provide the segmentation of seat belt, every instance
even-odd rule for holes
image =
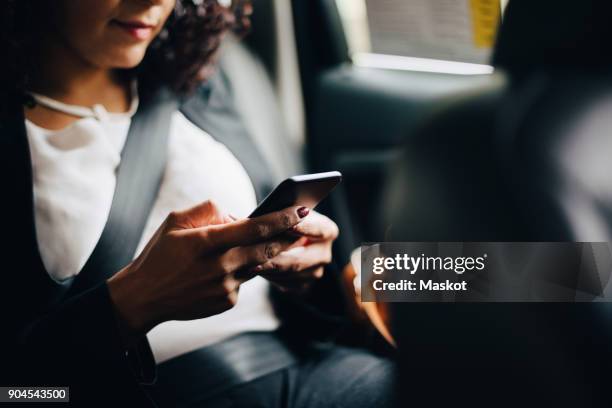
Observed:
[[[144,105],[140,107],[132,119],[118,169],[116,185],[109,215],[101,236],[91,255],[80,272],[74,279],[68,292],[69,296],[80,293],[104,281],[130,263],[134,256],[151,210],[156,200],[166,165],[168,140],[170,129],[171,116],[177,109],[179,103],[169,90],[162,89]]]

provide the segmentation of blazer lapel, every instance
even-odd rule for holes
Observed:
[[[4,192],[0,205],[2,209],[5,244],[2,250],[5,254],[2,258],[4,272],[2,277],[4,284],[0,285],[12,293],[7,293],[8,299],[13,298],[13,292],[26,286],[29,290],[19,291],[21,298],[16,300],[26,309],[44,308],[59,299],[66,291],[67,285],[55,282],[47,273],[41,258],[36,236],[31,157],[26,133],[23,109],[22,104],[12,104],[7,114],[0,122],[0,148],[4,157],[1,163],[3,182],[2,188]]]

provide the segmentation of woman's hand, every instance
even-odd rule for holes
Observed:
[[[332,256],[332,245],[339,233],[337,225],[329,218],[312,210],[309,215],[301,222],[290,229],[290,234],[300,238],[289,248],[262,265],[255,268],[254,272],[264,277],[274,283],[283,290],[302,292],[309,288],[315,281],[323,276],[325,265],[331,262]]]
[[[227,222],[232,219],[222,215],[213,203],[206,202],[188,210],[170,214],[138,257],[132,263],[108,280],[110,294],[122,323],[124,335],[127,341],[145,333],[159,323],[169,320],[189,320],[218,314],[236,305],[240,282],[235,277],[235,273],[266,262],[290,246],[296,239],[288,239],[284,233],[299,224],[304,216],[304,207],[292,207],[256,218]]]

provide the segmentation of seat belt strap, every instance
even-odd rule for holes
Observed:
[[[132,119],[118,169],[116,185],[108,219],[97,245],[83,268],[73,281],[69,291],[70,296],[76,294],[95,286],[108,278],[131,262],[139,243],[149,215],[156,200],[166,166],[168,141],[171,117],[179,104],[170,91],[164,89],[159,92],[138,110]]]

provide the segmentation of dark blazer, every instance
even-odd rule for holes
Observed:
[[[34,219],[31,164],[21,103],[9,107],[0,124],[0,146],[4,159],[0,162],[3,196],[1,203],[5,241],[1,247],[2,271],[0,290],[2,321],[0,352],[2,357],[0,385],[69,385],[71,401],[88,406],[118,404],[130,406],[154,406],[142,385],[155,379],[155,365],[145,337],[139,347],[126,351],[119,336],[116,317],[105,280],[90,289],[74,293],[51,279],[44,267],[37,246]],[[272,189],[271,176],[259,151],[249,136],[233,106],[231,89],[223,73],[219,73],[210,83],[199,88],[195,95],[181,102],[181,110],[188,119],[227,146],[244,166],[252,181],[259,200]],[[324,300],[331,313],[321,306],[286,296],[278,292],[271,293],[279,315],[289,328],[292,322],[300,322],[294,329],[299,336],[328,336],[345,323],[338,313],[343,309],[333,299],[340,299],[336,290],[336,273],[330,273],[312,294],[312,299]]]

